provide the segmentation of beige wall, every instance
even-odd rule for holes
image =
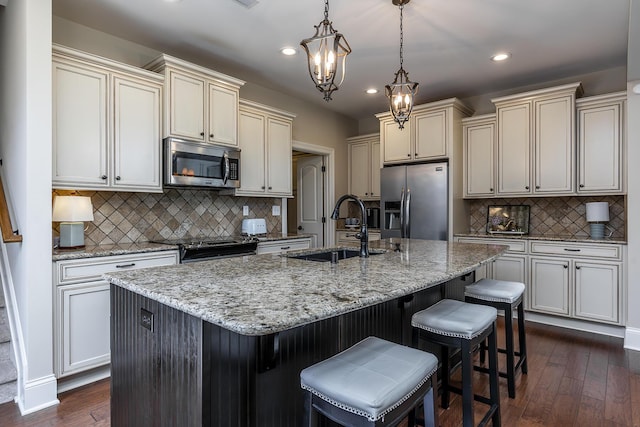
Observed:
[[[180,56],[177,52],[164,52],[232,76],[249,81],[240,89],[240,97],[284,110],[297,114],[293,126],[293,139],[302,142],[329,147],[335,149],[335,192],[336,198],[347,192],[347,153],[345,139],[358,134],[358,121],[268,88],[253,83],[244,75],[242,71],[212,63],[210,59]],[[53,42],[140,67],[149,62],[161,53],[151,47],[143,46],[54,16],[53,21]]]

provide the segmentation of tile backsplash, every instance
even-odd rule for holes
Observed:
[[[122,244],[136,242],[144,242],[156,239],[173,239],[195,237],[212,237],[241,234],[242,206],[249,206],[249,215],[245,218],[266,218],[268,233],[280,233],[282,229],[280,216],[271,215],[273,205],[281,205],[281,198],[251,198],[219,195],[216,191],[188,189],[169,189],[162,193],[150,193],[54,190],[51,197],[74,194],[91,197],[94,211],[94,221],[86,223],[88,227],[85,233],[85,245]],[[54,236],[59,233],[59,223],[53,222]]]
[[[591,197],[558,197],[534,198],[484,199],[470,200],[470,233],[477,234],[482,234],[486,233],[487,211],[489,205],[530,205],[529,235],[575,238],[588,238],[590,234],[589,224],[586,220],[586,212],[585,202],[609,202],[610,222],[606,225],[613,231],[612,238],[625,239],[626,235],[625,201],[624,196],[593,196]]]

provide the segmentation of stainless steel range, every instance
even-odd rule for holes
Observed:
[[[256,254],[258,240],[253,237],[242,236],[236,237],[228,237],[208,238],[204,238],[200,239],[194,238],[170,240],[155,240],[152,242],[179,246],[180,262],[185,263],[215,259]]]

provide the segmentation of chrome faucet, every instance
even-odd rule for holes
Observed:
[[[359,257],[369,257],[368,242],[368,230],[366,222],[366,209],[362,200],[353,195],[347,194],[340,197],[336,203],[335,207],[331,216],[332,219],[337,220],[339,217],[339,210],[341,205],[343,201],[347,199],[351,199],[358,203],[361,211],[361,226],[360,231],[355,235],[360,241],[360,250]]]

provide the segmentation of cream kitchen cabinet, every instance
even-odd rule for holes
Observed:
[[[576,101],[578,126],[578,184],[577,193],[582,195],[599,194],[621,194],[625,193],[624,141],[626,93],[621,92],[580,99]]]
[[[622,245],[608,244],[531,242],[531,310],[547,313],[558,314],[580,319],[616,324],[623,324],[621,312],[623,249]]]
[[[295,250],[300,250],[309,249],[311,246],[311,238],[298,238],[294,239],[271,240],[259,242],[257,248],[257,255],[273,253],[284,253]]]
[[[103,273],[174,264],[178,262],[178,250],[165,251],[125,255],[88,258],[57,261],[53,263],[53,283],[55,295],[54,320],[54,370],[57,378],[62,378],[106,365],[110,362],[110,299],[109,284],[101,278]]]
[[[73,189],[161,192],[161,149],[160,145],[162,76],[102,58],[60,46],[53,45],[53,92],[53,149],[52,188]]]
[[[461,143],[462,138],[460,126],[460,119],[469,115],[473,112],[456,98],[453,98],[431,103],[414,106],[412,114],[404,129],[400,131],[398,124],[394,122],[390,112],[381,113],[376,115],[380,122],[381,153],[385,164],[400,163],[441,159],[451,156],[453,152]]]
[[[239,88],[243,85],[244,81],[211,70],[167,55],[161,55],[145,67],[156,72],[164,73],[166,85],[165,92],[165,115],[163,133],[165,137],[170,136],[204,142],[234,146],[238,146],[238,122]]]
[[[340,230],[336,231],[336,245],[348,245],[359,244],[360,240],[356,236],[360,229],[351,231]],[[368,233],[369,241],[381,240],[381,233],[378,231],[370,231],[369,229]]]
[[[348,181],[348,189],[349,193],[355,195],[364,200],[379,200],[380,196],[380,143],[378,134],[370,134],[347,139],[348,147],[349,174]]]
[[[241,151],[240,176],[240,188],[235,190],[235,195],[252,196],[285,197],[292,197],[292,122],[295,115],[284,111],[246,100],[241,100],[239,118],[239,139]]]
[[[464,195],[465,198],[477,197],[482,198],[495,196],[495,153],[496,139],[495,135],[496,119],[495,114],[486,115],[467,118],[462,120],[463,126]]]
[[[497,196],[549,195],[570,194],[575,192],[575,99],[583,92],[580,83],[566,85],[499,98],[491,100],[496,106],[497,118]]]

